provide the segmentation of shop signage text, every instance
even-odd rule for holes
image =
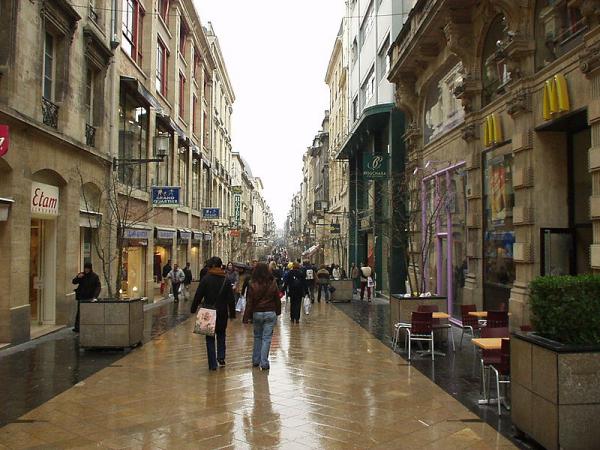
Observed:
[[[557,74],[545,82],[543,96],[543,116],[544,120],[548,120],[552,119],[554,114],[570,111],[570,101],[568,91],[566,78],[561,74]]]
[[[383,179],[387,178],[388,170],[388,159],[389,159],[387,154],[376,154],[365,153],[363,156],[363,174],[366,179]]]
[[[192,239],[196,241],[200,241],[204,239],[202,238],[204,237],[202,232],[195,232],[194,230]]]
[[[180,239],[186,241],[190,241],[192,238],[192,232],[190,231],[180,230],[179,233]]]
[[[219,219],[220,217],[220,209],[218,208],[203,208],[202,211],[202,218],[208,220],[212,220]]]
[[[0,125],[0,157],[4,156],[8,151],[9,149],[9,127],[6,125]]]
[[[240,226],[241,218],[241,195],[237,193],[235,193],[233,197],[234,197],[234,226],[238,227]]]
[[[59,215],[59,187],[36,182],[32,182],[31,199],[31,213],[38,216],[52,216],[54,217]]]
[[[208,233],[205,233],[204,236],[204,240],[207,241],[211,241],[212,239],[212,234]]]
[[[176,234],[176,231],[172,230],[157,229],[156,231],[156,235],[157,239],[159,239],[170,240],[174,238]]]
[[[161,186],[159,187],[152,187],[151,190],[152,202],[153,206],[178,206],[180,197],[180,187],[176,186]]]
[[[232,186],[231,189],[232,193],[235,194],[242,194],[242,186]]]
[[[123,239],[139,240],[145,240],[149,239],[149,230],[140,229],[126,228],[124,231]]]

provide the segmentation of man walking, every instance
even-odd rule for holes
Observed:
[[[164,292],[166,297],[168,297],[170,292],[170,281],[168,277],[169,273],[172,271],[171,260],[172,259],[168,259],[166,264],[165,265],[162,270],[162,277],[164,284],[165,282],[164,288]]]
[[[77,333],[79,332],[80,318],[80,301],[85,300],[93,299],[99,296],[101,289],[101,284],[98,275],[93,272],[91,263],[88,262],[84,264],[84,270],[77,275],[72,281],[72,283],[78,285],[75,291],[77,303],[77,312],[73,331]]]
[[[174,299],[175,303],[178,303],[179,299],[179,291],[181,284],[185,279],[185,275],[183,271],[179,268],[178,264],[174,264],[172,271],[166,276],[171,280],[172,284]]]
[[[351,270],[351,276],[353,283],[353,291],[357,293],[358,293],[359,288],[360,284],[360,271],[358,267],[357,267],[355,263],[352,263]]]
[[[369,303],[371,300],[371,294],[373,282],[373,271],[366,261],[362,267],[361,265],[360,272],[360,280],[361,288],[360,297],[361,301],[364,300],[365,287],[367,291],[367,296]]]
[[[185,277],[183,282],[184,284],[184,299],[187,300],[190,298],[190,287],[193,278],[189,262],[187,262],[185,267],[183,270]]]
[[[309,261],[305,261],[303,265],[303,272],[307,291],[311,300],[311,303],[314,303],[314,292],[316,280],[316,272],[315,268]]]

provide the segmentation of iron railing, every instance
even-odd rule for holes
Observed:
[[[95,142],[96,128],[91,125],[87,124],[86,123],[85,131],[86,141],[86,145],[93,147],[95,147]]]
[[[58,125],[58,115],[59,107],[44,97],[42,97],[42,102],[43,124],[47,125],[56,129]]]

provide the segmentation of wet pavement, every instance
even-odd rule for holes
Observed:
[[[456,348],[456,352],[449,351],[444,347],[445,356],[436,357],[433,363],[430,357],[413,357],[412,366],[440,387],[481,419],[493,427],[521,448],[537,448],[534,444],[517,440],[514,436],[514,428],[510,419],[510,412],[503,409],[503,416],[498,416],[496,406],[478,405],[480,397],[480,370],[478,353],[470,341],[471,337],[465,333],[462,350],[459,348],[461,329],[454,327],[454,333]],[[371,303],[354,300],[350,303],[335,303],[338,308],[387,346],[391,348],[392,337],[389,331],[389,304],[387,300],[381,299],[376,299]],[[402,357],[407,357],[403,348],[396,349]]]
[[[23,415],[103,369],[118,364],[119,360],[129,353],[131,349],[119,350],[80,350],[78,336],[69,329],[63,329],[57,332],[26,343],[0,351],[0,423],[0,427],[13,422]],[[157,339],[164,333],[189,317],[187,307],[181,306],[178,311],[172,302],[162,306],[154,308],[149,312],[150,326],[145,340]]]
[[[514,447],[508,440],[416,369],[336,307],[326,304],[316,304],[309,317],[303,316],[299,325],[292,325],[285,310],[273,340],[270,372],[251,368],[252,328],[236,320],[229,325],[227,341],[227,366],[216,372],[208,371],[203,337],[192,334],[193,319],[188,320],[115,361],[104,360],[96,365],[96,372],[79,382],[71,378],[72,386],[0,429],[0,448],[113,448],[194,449],[226,448],[341,449],[410,449],[421,448],[506,449]],[[21,375],[25,379],[37,367],[23,364]],[[55,358],[55,366],[60,364],[59,354],[48,351],[46,358]],[[54,377],[49,372],[45,384],[53,384]],[[373,323],[380,320],[376,313]]]

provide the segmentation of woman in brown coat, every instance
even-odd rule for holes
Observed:
[[[253,367],[260,366],[261,370],[267,370],[271,367],[268,360],[273,331],[277,320],[277,316],[281,314],[281,302],[277,285],[274,278],[266,264],[258,263],[255,268],[248,288],[246,309],[244,313],[243,322],[246,323],[252,318],[254,330]]]

